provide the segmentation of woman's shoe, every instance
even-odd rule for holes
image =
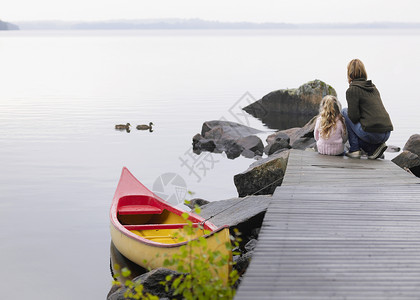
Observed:
[[[387,145],[384,143],[382,143],[373,153],[372,155],[368,155],[368,159],[369,159],[373,160],[378,158],[381,157],[387,148]]]
[[[345,155],[351,158],[360,158],[361,156],[361,152],[359,149],[358,151],[348,152],[347,151]]]

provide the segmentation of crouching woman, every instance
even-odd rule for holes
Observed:
[[[343,109],[342,113],[345,119],[350,147],[349,151],[345,154],[352,158],[361,158],[361,149],[367,153],[369,159],[376,159],[382,156],[387,147],[385,143],[389,138],[393,127],[390,117],[383,104],[379,92],[371,80],[367,80],[367,73],[363,63],[358,59],[354,59],[347,65],[347,74],[349,85],[350,85],[346,92],[346,97],[348,108]]]

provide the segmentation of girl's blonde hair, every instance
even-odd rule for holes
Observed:
[[[336,126],[337,121],[340,120],[344,126],[344,132],[345,130],[345,122],[344,118],[341,113],[341,106],[336,97],[331,95],[326,95],[322,100],[320,106],[320,112],[319,116],[321,117],[319,130],[320,136],[325,139],[329,138],[332,131]]]
[[[367,79],[367,73],[364,65],[362,61],[358,59],[354,59],[350,61],[347,66],[347,74],[348,82],[350,83],[355,79],[363,78]]]

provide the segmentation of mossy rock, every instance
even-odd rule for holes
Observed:
[[[260,120],[270,128],[280,130],[295,127],[302,127],[314,116],[318,114],[321,101],[324,96],[329,95],[338,96],[334,88],[321,80],[316,79],[306,83],[295,89],[282,89],[274,91],[266,95],[259,100],[243,108],[247,112]]]

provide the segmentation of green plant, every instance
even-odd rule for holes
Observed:
[[[131,276],[131,271],[127,268],[123,268],[121,269],[119,265],[115,263],[114,268],[115,271],[113,285],[122,286],[122,282],[124,282],[124,286],[126,287],[126,291],[124,293],[124,298],[130,299],[153,300],[159,300],[159,297],[153,295],[149,293],[144,293],[144,286],[138,282],[134,282],[127,278]]]
[[[239,277],[237,270],[230,271],[226,279],[226,274],[221,274],[220,267],[227,265],[225,264],[233,265],[230,254],[224,255],[219,251],[211,251],[207,246],[207,241],[205,237],[201,236],[195,240],[198,231],[204,231],[204,235],[211,232],[204,229],[202,225],[196,226],[188,219],[189,215],[185,212],[182,216],[185,220],[187,224],[181,233],[176,233],[175,236],[180,241],[188,241],[186,245],[181,246],[180,253],[174,255],[165,259],[164,266],[178,271],[181,275],[168,275],[161,283],[164,287],[166,292],[172,292],[172,296],[178,299],[181,298],[188,300],[203,299],[233,299],[235,292],[235,284]],[[131,273],[127,268],[120,269],[119,265],[114,265],[115,277],[113,284],[122,286],[122,281],[126,289],[124,297],[130,299],[142,299],[153,300],[160,298],[145,292],[142,284],[128,279]],[[226,243],[225,247],[230,250],[239,248],[240,239],[239,232],[235,229],[235,237],[231,237],[231,241]],[[197,205],[194,210],[199,215],[200,209]],[[235,255],[239,253],[233,252]]]
[[[205,235],[211,232],[204,229],[202,225],[196,226],[188,219],[188,214],[184,213],[182,216],[185,220],[187,224],[184,228],[184,234],[178,233],[176,237],[180,240],[188,240],[187,244],[181,247],[179,254],[176,254],[169,258],[165,259],[164,266],[174,268],[181,274],[175,278],[173,275],[168,275],[165,281],[161,283],[165,286],[166,291],[173,290],[173,296],[181,296],[185,299],[189,300],[198,299],[232,299],[235,293],[234,286],[239,277],[238,272],[234,270],[229,273],[227,282],[223,279],[227,274],[220,274],[219,268],[227,264],[231,264],[231,255],[224,255],[219,251],[211,251],[207,246],[207,241],[205,237],[201,236],[196,239],[192,239],[196,234],[198,230],[203,230]],[[239,244],[240,240],[238,236],[233,241],[236,248]],[[232,251],[232,245],[229,241],[225,246]],[[200,214],[200,209],[197,205],[194,212]]]

